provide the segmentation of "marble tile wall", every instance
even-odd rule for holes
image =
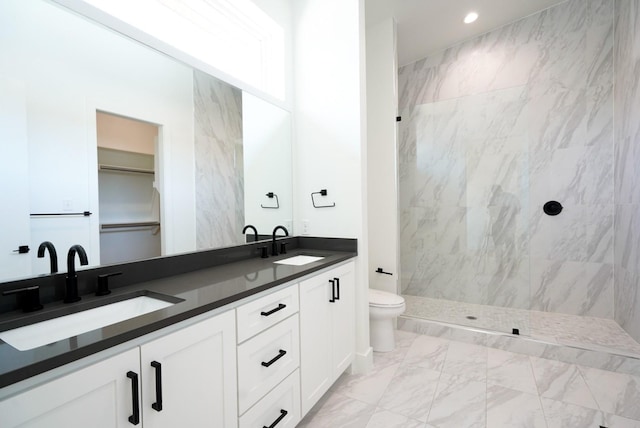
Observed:
[[[571,0],[399,69],[400,108],[399,151],[401,225],[401,280],[403,293],[473,303],[614,318],[613,259],[614,186],[613,117],[613,58],[614,0]],[[541,207],[549,200],[561,201],[565,211],[553,218],[544,214]]]
[[[614,97],[615,123],[615,247],[614,251],[615,291],[615,319],[631,336],[640,342],[640,188],[638,184],[640,177],[640,81],[638,77],[640,72],[640,0],[616,0],[615,16],[616,22],[615,69],[615,93]]]
[[[244,242],[242,231],[244,224],[244,193],[242,127],[242,94],[240,90],[195,69],[194,74],[194,118],[196,185],[196,217],[197,249],[203,249],[240,244]]]

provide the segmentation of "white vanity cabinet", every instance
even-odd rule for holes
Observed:
[[[4,428],[22,427],[107,428],[140,426],[146,428],[169,427],[237,427],[236,353],[235,322],[232,310],[180,330],[11,397],[0,402],[0,425]],[[139,404],[138,417],[136,421],[135,402]],[[133,395],[133,384],[138,388],[137,397]],[[158,393],[162,396],[162,407],[159,406]],[[162,383],[157,383],[159,369]]]
[[[236,428],[237,417],[236,348],[235,322],[233,311],[229,311],[153,341],[140,346],[140,355],[142,379],[142,398],[144,428],[209,427]],[[161,411],[158,403],[159,393],[162,398]]]
[[[262,426],[293,427],[301,420],[299,375],[298,370],[300,363],[300,339],[298,305],[298,285],[294,284],[241,306],[236,310],[238,331],[238,407],[239,424],[242,427]]]
[[[134,370],[139,374],[139,349],[133,349],[49,382],[23,393],[0,402],[0,425],[4,428],[24,427],[33,428],[48,428],[59,427],[72,428],[79,427],[106,428],[120,428],[131,427],[128,417],[132,415],[132,396],[131,379],[126,376],[128,372]]]
[[[351,262],[299,283],[300,302],[301,370],[301,402],[303,415],[309,411],[353,360],[355,353],[355,340],[354,263]]]

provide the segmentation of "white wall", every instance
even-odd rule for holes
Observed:
[[[370,172],[367,177],[368,201],[369,274],[371,288],[397,293],[400,272],[398,243],[399,237],[398,227],[396,118],[397,114],[397,74],[396,31],[394,19],[390,18],[366,28],[367,49],[367,168]],[[381,268],[392,275],[374,273],[377,268]]]
[[[301,230],[301,221],[309,220],[309,234],[314,236],[358,238],[359,257],[356,266],[356,283],[357,353],[356,370],[366,369],[369,362],[368,299],[366,191],[366,137],[364,61],[364,0],[298,0],[293,6],[295,28],[293,49],[294,85],[294,192],[296,200],[294,215],[296,230]],[[313,208],[310,193],[327,188],[328,195],[320,200],[337,204],[332,208]]]
[[[66,250],[73,244],[81,244],[87,249],[91,265],[99,261],[96,124],[96,109],[161,125],[160,167],[163,174],[160,184],[165,209],[161,216],[166,226],[163,230],[164,253],[172,253],[193,250],[195,245],[192,70],[187,67],[46,2],[12,0],[0,2],[0,74],[1,78],[22,82],[24,89],[29,156],[31,212],[92,211],[92,217],[36,218],[31,221],[32,249],[44,240],[51,240],[58,248],[60,267],[64,270]],[[34,274],[48,271],[47,259],[36,259],[33,251]]]

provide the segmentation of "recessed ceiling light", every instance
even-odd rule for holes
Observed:
[[[478,16],[479,15],[475,12],[471,12],[467,14],[464,19],[464,23],[468,24],[473,22],[477,20]]]

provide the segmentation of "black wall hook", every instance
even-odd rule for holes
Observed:
[[[314,208],[318,208],[335,207],[336,205],[337,204],[333,203],[329,205],[316,205],[315,200],[313,196],[318,194],[322,196],[327,196],[327,189],[323,189],[318,192],[312,192],[311,195],[312,203]]]
[[[273,193],[274,192],[270,192],[265,195],[269,198],[272,199],[275,197],[276,202],[276,206],[265,206],[261,204],[261,207],[267,209],[277,209],[281,206],[279,206],[279,202],[277,194]]]

